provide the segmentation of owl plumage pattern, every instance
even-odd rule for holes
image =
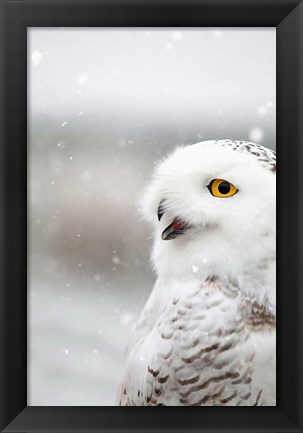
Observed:
[[[276,160],[274,152],[260,145],[241,141],[217,140],[203,142],[177,149],[157,166],[151,182],[142,201],[142,209],[145,217],[153,226],[153,242],[152,261],[158,277],[154,288],[131,335],[124,376],[119,392],[118,403],[123,406],[274,406],[276,402],[276,287],[275,282],[276,248],[275,244]]]

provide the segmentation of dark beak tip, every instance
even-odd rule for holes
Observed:
[[[163,240],[171,240],[176,238],[186,233],[187,231],[190,227],[189,226],[185,226],[178,228],[174,228],[175,224],[173,221],[162,233],[161,238]]]

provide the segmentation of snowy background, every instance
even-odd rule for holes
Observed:
[[[151,289],[155,278],[149,264],[150,232],[138,213],[138,202],[155,162],[177,145],[215,138],[228,138],[254,141],[275,149],[275,42],[275,29],[41,29],[35,28],[28,32],[29,114],[28,166],[29,215],[28,354],[28,405],[114,405],[116,392],[125,361],[123,355],[127,336]]]

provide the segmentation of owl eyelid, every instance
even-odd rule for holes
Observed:
[[[208,185],[206,185],[206,186],[211,193],[211,189],[212,183],[213,183],[215,179],[213,179],[213,181],[212,179]]]
[[[210,188],[212,184],[216,179],[212,179],[207,186],[207,188]]]
[[[228,180],[224,179],[222,179],[220,178],[221,181],[224,182],[226,182],[234,186],[238,191],[238,187],[232,182]],[[214,181],[218,180],[220,179],[219,178],[214,178],[208,183],[209,184],[205,186],[208,188],[210,188],[212,185]]]
[[[221,180],[223,182],[227,182],[231,184],[232,184],[234,183],[226,179],[222,178],[213,178],[208,182],[210,183],[206,186],[210,186],[214,181]]]

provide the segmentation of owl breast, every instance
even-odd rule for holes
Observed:
[[[185,293],[178,295],[178,290],[170,297],[169,292],[160,309],[160,313],[154,327],[135,347],[129,361],[133,379],[123,390],[120,405],[174,406],[248,406],[275,405],[275,324],[271,314],[267,315],[263,310],[259,313],[256,305],[241,297],[237,288],[231,285],[224,285],[217,281],[209,279],[202,284],[195,285]]]

